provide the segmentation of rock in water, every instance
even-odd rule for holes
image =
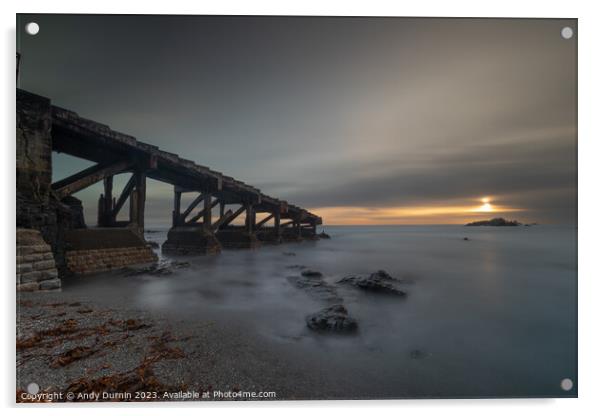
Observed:
[[[394,278],[385,271],[384,270],[380,270],[367,276],[349,276],[339,280],[339,283],[346,283],[351,284],[361,289],[374,292],[387,293],[405,297],[406,292],[397,288],[395,284],[400,282],[399,280]]]
[[[311,296],[314,298],[330,302],[342,302],[342,299],[338,295],[335,287],[327,283],[322,278],[316,278],[300,276],[288,276],[289,281],[297,287],[306,291]]]
[[[322,277],[322,273],[321,272],[310,269],[309,269],[302,271],[301,275],[305,277]]]
[[[314,314],[307,316],[306,319],[307,326],[311,329],[317,331],[345,333],[349,333],[357,331],[358,327],[358,323],[355,319],[348,316],[348,312],[344,306],[340,304],[336,304],[321,310]]]
[[[146,267],[136,268],[125,268],[125,276],[135,276],[149,274],[147,275],[162,276],[169,275],[173,274],[174,270],[189,267],[190,263],[186,262],[170,261],[160,261]]]
[[[318,234],[318,237],[322,239],[329,239],[331,238],[330,235],[329,235],[323,231],[322,232]]]

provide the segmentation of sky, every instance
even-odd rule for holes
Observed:
[[[323,217],[325,224],[454,224],[500,216],[525,222],[576,224],[577,164],[576,19],[478,19],[191,16],[22,15],[18,17],[17,49],[22,55],[19,87],[51,98],[53,103],[169,151],[260,188],[264,193],[306,208]],[[166,223],[170,221],[173,188],[150,180],[147,192],[147,222]],[[53,156],[55,180],[77,172],[91,163],[60,155]],[[87,223],[94,223],[100,184],[75,194],[84,202]],[[33,37],[23,32],[24,23],[37,21],[41,31]],[[568,25],[576,34],[570,39],[562,38],[561,30]],[[127,177],[122,174],[115,187],[123,186]]]

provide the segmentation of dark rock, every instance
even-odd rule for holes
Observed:
[[[320,278],[299,276],[288,276],[289,281],[297,287],[306,291],[313,298],[329,302],[341,302],[342,300],[338,295],[335,287],[329,284]]]
[[[322,239],[329,239],[331,238],[330,235],[329,235],[323,231],[322,232],[318,234],[318,237]]]
[[[314,314],[310,315],[306,317],[306,323],[309,328],[316,331],[326,332],[349,333],[357,331],[358,327],[357,321],[353,318],[349,317],[347,309],[342,304],[336,304],[323,309]]]
[[[306,269],[308,270],[303,270],[301,273],[302,276],[309,277],[322,277],[322,273],[321,272],[310,269]]]
[[[282,254],[286,256],[295,256],[297,255],[293,252],[283,252]]]
[[[296,264],[292,265],[286,266],[287,269],[305,269],[306,267],[306,266]]]
[[[392,277],[387,272],[380,270],[367,276],[363,275],[348,276],[338,281],[338,283],[345,283],[353,285],[361,289],[379,293],[386,293],[401,296],[405,296],[406,292],[396,287],[397,284],[402,283],[401,281]]]
[[[173,274],[174,270],[189,267],[190,263],[186,262],[170,261],[160,261],[147,267],[138,268],[132,269],[126,269],[125,274],[127,276],[149,275],[160,276],[170,275]]]
[[[158,249],[160,246],[157,242],[153,241],[147,241],[147,245],[150,247],[154,249]]]
[[[469,238],[468,237],[464,237],[463,240],[465,241],[469,241]]]
[[[511,220],[506,220],[503,218],[493,218],[495,219],[481,221],[477,221],[466,224],[466,226],[518,226],[522,224],[514,220],[510,221]]]

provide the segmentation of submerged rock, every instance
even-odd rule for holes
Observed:
[[[308,292],[308,294],[314,298],[330,302],[342,302],[342,299],[337,295],[336,287],[329,284],[322,279],[303,276],[288,276],[289,281],[297,287]]]
[[[329,234],[328,234],[323,231],[317,235],[319,238],[324,239],[329,239],[331,238]]]
[[[189,267],[190,263],[186,262],[170,261],[160,261],[149,266],[140,268],[130,268],[126,269],[126,276],[135,276],[147,274],[157,276],[171,275],[175,269],[179,269]]]
[[[406,292],[396,287],[401,281],[393,277],[383,270],[380,270],[367,276],[361,275],[348,276],[338,281],[338,283],[344,283],[353,285],[361,289],[374,292],[386,293],[401,296],[405,296]]]
[[[357,332],[358,324],[356,320],[348,315],[347,309],[342,304],[336,304],[323,309],[314,314],[306,316],[306,320],[307,326],[311,329],[317,331],[345,333]]]
[[[286,266],[287,269],[305,269],[306,267],[307,266],[297,264],[293,264],[293,265]]]
[[[310,269],[306,269],[301,272],[301,275],[307,277],[322,277],[322,273],[318,271]]]

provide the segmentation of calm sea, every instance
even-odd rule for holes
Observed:
[[[340,375],[341,382],[348,383],[351,397],[384,397],[564,396],[576,394],[577,360],[577,284],[576,227],[539,225],[530,227],[397,226],[369,227],[326,227],[333,239],[265,247],[251,251],[225,251],[219,256],[188,259],[192,264],[170,276],[141,276],[119,283],[127,287],[128,301],[137,307],[176,314],[193,319],[200,317],[244,328],[278,350],[288,350],[312,365]],[[315,334],[306,328],[304,318],[326,305],[290,283],[288,277],[299,272],[288,267],[297,264],[321,271],[327,281],[338,286],[338,291],[351,315],[359,321],[359,333],[354,336],[328,336]],[[405,280],[406,299],[372,294],[336,284],[339,279],[350,274],[370,273],[380,269]],[[66,285],[65,290],[95,290],[101,297],[107,280],[92,279],[73,285]],[[147,233],[147,239],[163,243],[167,230],[153,229],[159,232]],[[575,383],[572,391],[564,392],[559,385],[567,377]]]

